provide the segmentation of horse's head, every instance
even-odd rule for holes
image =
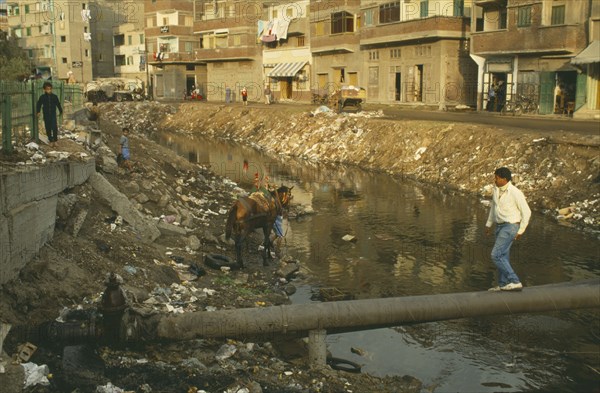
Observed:
[[[271,192],[274,197],[278,199],[280,204],[283,209],[287,209],[292,198],[292,194],[291,192],[293,188],[293,186],[291,187],[283,186],[278,187],[275,191]]]

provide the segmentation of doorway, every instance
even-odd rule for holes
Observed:
[[[401,74],[402,73],[398,72],[396,73],[395,74],[395,101],[401,101],[401,88],[402,84],[401,79]]]
[[[293,94],[293,78],[289,77],[280,80],[280,98],[283,99],[291,99]]]
[[[195,76],[188,76],[190,75],[186,76],[186,95],[190,95],[192,91],[196,86],[195,85]]]
[[[163,75],[156,75],[155,77],[156,81],[155,85],[156,89],[156,96],[159,97],[163,97],[164,95],[164,82]]]
[[[421,63],[421,65],[416,65],[415,67],[414,82],[414,101],[421,102],[422,102],[423,92],[423,73],[424,67]]]

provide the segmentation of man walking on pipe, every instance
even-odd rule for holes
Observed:
[[[512,177],[511,171],[504,166],[495,170],[495,186],[493,190],[491,207],[486,225],[486,235],[490,235],[492,224],[496,224],[495,234],[496,238],[491,254],[492,259],[498,270],[498,285],[489,289],[491,291],[521,291],[523,286],[511,265],[509,259],[510,249],[514,240],[519,240],[528,225],[531,215],[531,211],[522,192],[511,183]]]

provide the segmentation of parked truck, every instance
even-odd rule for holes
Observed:
[[[86,86],[85,94],[88,101],[95,102],[115,101],[119,102],[124,101],[138,101],[144,99],[144,83],[140,79],[112,78],[102,78],[88,83]]]

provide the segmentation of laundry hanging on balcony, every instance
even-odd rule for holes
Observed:
[[[91,21],[91,10],[89,9],[83,9],[81,12],[81,14],[83,22],[89,22],[90,19]]]
[[[289,29],[290,21],[286,19],[275,18],[275,19],[269,21],[265,21],[259,20],[257,24],[258,37],[260,37],[261,41],[266,43],[271,42],[278,41],[283,39],[287,39],[288,29]]]
[[[83,33],[83,37],[85,41],[90,41],[92,40],[92,36],[91,33]]]

